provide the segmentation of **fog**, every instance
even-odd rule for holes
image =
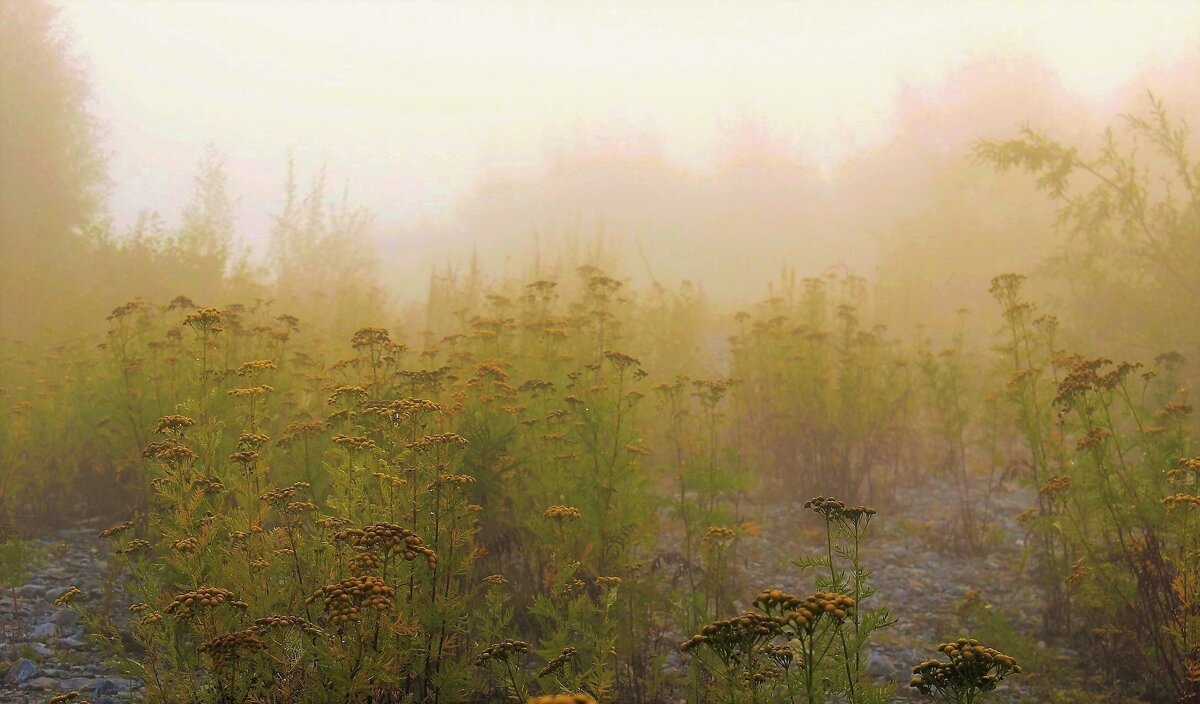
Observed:
[[[1196,399],[1200,365],[1200,2],[686,2],[681,0],[426,2],[0,0],[0,701],[383,703],[780,704],[943,702],[1200,702],[1200,464]]]
[[[922,214],[934,172],[965,164],[972,139],[1007,137],[1023,123],[1038,124],[1062,139],[1092,135],[1148,88],[1187,94],[1200,34],[1200,8],[1194,3],[1056,3],[763,3],[750,8],[730,3],[233,3],[63,2],[64,18],[92,80],[92,113],[101,126],[109,174],[108,209],[115,231],[126,231],[148,210],[174,223],[190,199],[196,167],[210,146],[223,157],[233,201],[234,246],[263,262],[273,215],[280,208],[289,154],[303,183],[324,169],[329,189],[374,213],[373,234],[390,289],[405,295],[420,291],[432,265],[466,261],[473,251],[523,267],[536,249],[551,255],[564,240],[605,238],[626,255],[626,273],[669,282],[704,278],[710,292],[744,299],[761,293],[758,283],[784,262],[809,275],[840,265],[870,275],[887,248],[877,237]],[[732,272],[723,253],[734,247],[754,254]]]

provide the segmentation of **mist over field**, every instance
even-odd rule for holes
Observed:
[[[262,264],[273,214],[280,208],[288,154],[294,155],[302,183],[324,170],[330,195],[368,209],[374,216],[370,236],[389,290],[409,296],[420,293],[431,265],[463,262],[473,252],[518,271],[536,249],[553,258],[566,243],[605,240],[623,256],[623,274],[669,282],[706,280],[709,294],[745,302],[783,262],[810,276],[840,265],[870,276],[890,251],[910,247],[903,225],[939,209],[939,184],[966,179],[982,191],[1025,185],[1029,198],[993,210],[1026,214],[1040,202],[1027,179],[999,179],[969,160],[973,140],[1006,137],[1026,123],[1071,143],[1094,138],[1117,115],[1137,107],[1148,89],[1168,100],[1181,118],[1195,114],[1199,13],[1191,3],[1157,3],[1137,14],[1125,3],[1097,3],[1081,21],[1070,2],[1014,11],[1008,3],[847,4],[767,3],[748,13],[724,3],[556,5],[305,3],[281,13],[277,3],[67,3],[63,14],[94,84],[92,104],[109,158],[109,205],[115,231],[123,234],[146,211],[176,223],[191,194],[194,171],[212,144],[227,167],[236,245]],[[744,254],[742,272],[730,272],[722,252],[735,243]]]
[[[1200,461],[1194,401],[1200,338],[1200,2],[774,2],[435,2],[231,0],[0,0],[0,702],[423,702],[830,704],[1200,701]]]

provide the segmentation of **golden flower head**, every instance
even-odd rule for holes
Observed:
[[[77,586],[71,586],[70,588],[54,600],[54,605],[61,607],[69,606],[75,599],[83,593]]]
[[[581,519],[582,515],[578,508],[570,506],[555,505],[545,509],[544,516],[547,518],[553,519],[561,522],[569,520]]]

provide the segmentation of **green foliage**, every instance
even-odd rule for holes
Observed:
[[[1122,131],[1107,130],[1096,153],[1089,155],[1031,128],[1024,128],[1016,139],[979,142],[974,150],[978,158],[1002,170],[1021,169],[1033,175],[1057,207],[1059,225],[1071,235],[1067,248],[1057,255],[1053,273],[1067,285],[1074,319],[1093,321],[1083,332],[1091,347],[1107,347],[1122,355],[1153,355],[1165,349],[1193,350],[1199,341],[1194,322],[1200,311],[1200,287],[1193,273],[1200,268],[1200,171],[1187,123],[1171,119],[1162,101],[1150,94],[1145,112],[1125,116]]]
[[[1181,356],[1167,353],[1156,360],[1160,370],[1144,370],[1140,364],[1060,354],[1055,347],[1056,321],[1036,314],[1035,306],[1020,297],[1022,278],[1007,274],[994,280],[992,290],[1003,307],[1007,326],[1000,350],[1013,364],[1007,392],[1029,453],[1029,481],[1038,489],[1037,504],[1023,516],[1036,557],[1046,601],[1042,616],[1047,635],[1063,635],[1089,650],[1118,680],[1139,681],[1155,696],[1180,696],[1195,690],[1191,634],[1195,628],[1194,588],[1196,569],[1191,513],[1200,501],[1190,495],[1200,464],[1194,457],[1194,438],[1187,422],[1192,412],[1180,383]],[[1162,678],[1145,682],[1140,673],[1163,672]]]

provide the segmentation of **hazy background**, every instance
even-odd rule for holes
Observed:
[[[1138,341],[1150,309],[1170,312],[1157,328],[1191,327],[1191,308],[1160,306],[1199,241],[1200,201],[1177,165],[1122,116],[1153,114],[1149,92],[1161,98],[1169,123],[1200,124],[1200,4],[1192,2],[894,3],[523,3],[141,2],[0,0],[0,337],[101,326],[106,313],[131,299],[168,300],[182,293],[213,304],[259,297],[337,328],[399,313],[419,327],[433,309],[532,277],[567,279],[579,264],[593,264],[634,285],[625,290],[694,297],[724,316],[778,291],[781,276],[859,275],[865,279],[864,315],[897,331],[955,329],[962,307],[989,316],[996,312],[986,282],[1003,271],[1031,274],[1031,292],[1050,309]],[[1094,177],[1073,178],[1059,200],[1038,188],[1038,177],[975,157],[981,140],[1011,140],[1027,124],[1094,165],[1111,129],[1113,154],[1130,155],[1148,210],[1055,228],[1061,208],[1099,184]],[[1160,243],[1136,241],[1127,226],[1148,212]],[[1194,138],[1181,146],[1183,161],[1197,158]]]
[[[430,265],[470,254],[522,256],[539,240],[544,251],[563,238],[605,236],[623,246],[637,240],[656,279],[703,278],[718,292],[749,275],[757,281],[786,261],[810,274],[839,263],[870,274],[884,251],[872,236],[896,228],[933,184],[922,182],[918,194],[880,188],[886,182],[913,184],[918,153],[965,161],[970,139],[1009,136],[1022,121],[1049,123],[1062,139],[1093,133],[1150,83],[1194,91],[1200,75],[1180,75],[1178,65],[1198,53],[1200,2],[996,2],[834,3],[630,2],[470,3],[180,2],[68,0],[63,12],[92,80],[94,115],[102,125],[110,180],[109,207],[115,230],[127,229],[148,209],[175,220],[192,193],[195,167],[210,143],[225,157],[237,243],[260,256],[282,195],[288,153],[294,154],[301,183],[326,165],[328,188],[375,213],[373,232],[392,288],[426,277]],[[742,272],[728,273],[728,249],[737,246]]]

